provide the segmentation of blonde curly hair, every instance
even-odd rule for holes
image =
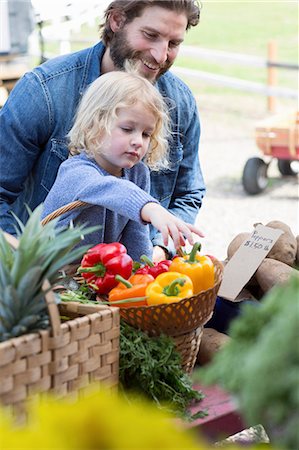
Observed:
[[[73,127],[68,134],[69,141],[69,148],[72,155],[77,154],[84,150],[90,157],[94,157],[95,154],[100,152],[101,147],[100,143],[103,133],[110,133],[113,122],[117,117],[118,108],[128,108],[138,103],[143,105],[145,109],[152,113],[156,119],[156,124],[151,137],[149,149],[145,156],[144,161],[150,169],[156,171],[168,168],[168,141],[167,139],[170,135],[170,120],[166,104],[158,90],[146,79],[138,74],[132,66],[126,65],[126,71],[114,71],[102,75],[89,86],[84,94],[77,110]]]

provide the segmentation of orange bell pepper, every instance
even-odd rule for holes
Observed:
[[[149,274],[134,274],[127,280],[123,279],[122,277],[117,275],[116,278],[120,283],[108,293],[108,300],[111,304],[115,302],[114,306],[125,307],[142,306],[147,305],[145,293],[148,284],[154,281],[154,277]],[[127,302],[124,300],[128,300]]]
[[[215,277],[214,273],[215,271],[213,262],[209,256],[205,255],[200,255],[199,252],[201,244],[197,242],[194,245],[190,254],[185,255],[181,257],[175,257],[172,262],[169,268],[169,272],[179,272],[189,276],[193,283],[194,294],[198,294],[200,292],[208,289],[214,286],[215,282]]]

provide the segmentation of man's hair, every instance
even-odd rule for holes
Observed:
[[[142,105],[144,109],[151,112],[156,119],[156,125],[151,136],[149,149],[145,157],[145,161],[151,170],[160,170],[168,167],[168,139],[170,132],[170,121],[167,107],[159,91],[146,79],[138,74],[136,70],[126,64],[126,68],[130,72],[118,71],[113,71],[102,75],[98,78],[88,87],[83,96],[76,113],[74,124],[68,135],[70,141],[69,146],[71,154],[77,154],[84,150],[90,157],[94,157],[96,153],[100,154],[101,148],[101,140],[104,134],[110,134],[114,119],[116,119],[119,108],[129,108],[137,103]]]
[[[99,27],[102,41],[107,46],[112,39],[114,32],[110,29],[109,18],[111,13],[116,11],[122,14],[125,20],[124,24],[130,23],[137,17],[141,16],[145,8],[153,6],[158,6],[179,13],[184,13],[187,18],[187,24],[186,31],[192,26],[196,26],[199,22],[200,16],[200,8],[198,0],[113,0],[107,8],[104,14],[104,22]]]

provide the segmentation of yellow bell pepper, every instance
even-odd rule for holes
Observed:
[[[150,305],[154,305],[164,303],[168,303],[177,302],[184,298],[191,297],[193,294],[193,288],[191,279],[187,276],[183,274],[175,272],[165,272],[157,276],[155,280],[147,286],[146,290],[147,304]]]
[[[186,275],[190,277],[193,283],[194,294],[198,294],[200,292],[208,289],[214,286],[215,282],[214,265],[210,257],[205,255],[200,255],[199,252],[201,244],[197,242],[194,245],[190,254],[179,257],[175,257],[172,262],[169,268],[169,272],[179,272]]]

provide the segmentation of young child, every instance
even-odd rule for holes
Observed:
[[[152,223],[162,234],[166,246],[170,235],[177,248],[185,243],[185,237],[193,244],[192,231],[201,237],[203,235],[195,226],[186,223],[167,211],[149,194],[150,186],[149,170],[159,170],[167,167],[167,138],[169,131],[169,119],[165,104],[159,92],[150,82],[133,71],[127,72],[116,71],[102,75],[91,84],[83,96],[76,115],[74,124],[69,133],[71,157],[61,164],[56,180],[44,202],[43,217],[64,205],[76,200],[84,201],[89,205],[63,214],[58,223],[59,226],[68,226],[72,220],[73,224],[101,225],[99,230],[85,236],[84,243],[95,245],[99,243],[120,242],[126,246],[129,255],[135,260],[139,260],[142,254],[152,257],[152,245],[150,240],[148,223]]]

